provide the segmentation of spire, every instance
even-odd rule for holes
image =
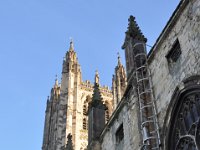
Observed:
[[[118,51],[117,55],[118,53],[118,66],[119,66],[123,65],[121,64],[120,55]]]
[[[96,69],[95,76],[95,84],[99,84],[99,75],[97,70]]]
[[[69,51],[74,51],[74,45],[73,40],[74,39],[70,38],[70,46]]]

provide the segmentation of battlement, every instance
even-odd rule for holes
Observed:
[[[104,85],[101,87],[100,86],[100,90],[102,94],[102,95],[111,96],[112,96],[112,90],[110,90],[110,88],[108,86]]]
[[[94,84],[92,83],[88,80],[84,81],[83,81],[80,86],[82,90],[83,89],[89,91],[93,91]],[[100,86],[100,90],[102,94],[102,95],[111,96],[112,96],[112,90],[108,87],[110,86],[104,85],[102,86]]]
[[[91,91],[92,93],[93,89],[94,84],[93,84],[88,80],[81,82],[80,87],[82,89],[87,91]]]

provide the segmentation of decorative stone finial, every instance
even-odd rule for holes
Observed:
[[[58,78],[56,73],[55,85],[56,86],[58,86]]]
[[[74,51],[74,45],[73,40],[74,39],[70,38],[70,46],[69,51]]]
[[[96,69],[95,76],[95,84],[99,84],[99,75],[97,70]]]
[[[122,66],[121,65],[120,55],[119,52],[117,53],[118,57],[118,66]]]

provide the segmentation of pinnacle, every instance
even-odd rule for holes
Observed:
[[[118,66],[119,66],[123,65],[121,63],[120,57],[121,59],[119,52],[117,53],[118,55]]]
[[[96,70],[95,75],[95,84],[99,84],[99,77],[98,70]]]
[[[144,36],[139,27],[136,21],[135,22],[135,17],[133,17],[132,14],[128,20],[129,22],[128,30],[129,31],[125,32],[131,36],[133,36],[133,38],[137,38],[137,39],[142,41],[147,42],[147,40]]]
[[[56,74],[55,85],[53,86],[58,86],[58,78]]]
[[[70,40],[70,46],[69,51],[74,51],[74,44],[72,38]]]
[[[95,101],[101,101],[102,99],[99,87],[99,76],[98,71],[96,71],[95,76],[94,90],[92,99],[93,103]]]

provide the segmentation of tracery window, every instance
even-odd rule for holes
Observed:
[[[180,98],[177,104],[177,108],[174,111],[174,115],[171,121],[171,124],[169,138],[169,142],[168,144],[169,150],[200,150],[200,88],[199,90],[195,90],[187,93],[180,97]]]

